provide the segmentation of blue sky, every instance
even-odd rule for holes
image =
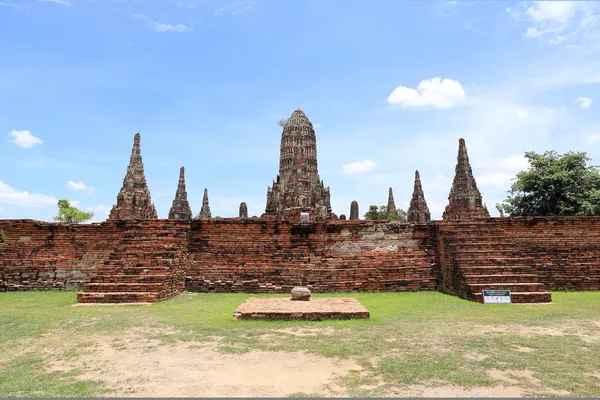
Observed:
[[[451,186],[460,136],[465,138],[474,173],[490,213],[497,215],[494,205],[503,199],[516,172],[528,167],[522,156],[525,151],[586,151],[594,163],[600,164],[600,2],[397,1],[311,0],[296,1],[264,0],[0,0],[0,218],[53,219],[57,199],[67,198],[84,210],[94,210],[96,222],[105,219],[122,184],[135,132],[140,132],[147,181],[160,218],[166,218],[176,189],[180,165],[185,165],[188,195],[194,215],[199,212],[204,187],[208,188],[213,216],[236,217],[240,201],[247,202],[250,216],[264,212],[267,187],[277,174],[281,129],[276,122],[301,107],[316,127],[320,176],[331,189],[332,208],[338,214],[348,214],[351,200],[357,199],[363,214],[370,204],[386,204],[388,187],[393,187],[397,206],[406,209],[411,196],[415,169],[419,169],[432,217],[440,219]]]

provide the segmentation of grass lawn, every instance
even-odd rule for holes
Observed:
[[[0,397],[175,396],[394,396],[495,396],[600,397],[600,292],[554,292],[552,305],[482,305],[437,292],[332,294],[315,296],[349,296],[357,298],[372,314],[369,320],[287,321],[258,321],[232,320],[233,311],[252,294],[207,294],[185,293],[173,299],[148,306],[107,306],[73,307],[76,302],[75,292],[0,292]]]

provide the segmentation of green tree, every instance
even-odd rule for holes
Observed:
[[[6,236],[4,231],[2,230],[0,230],[0,245],[1,247],[4,243],[5,237]]]
[[[388,213],[387,206],[383,205],[378,207],[377,205],[370,205],[368,211],[364,215],[364,219],[369,220],[389,220],[387,221],[396,220],[402,222],[407,222],[407,215],[405,210],[398,209],[394,212]]]
[[[84,212],[73,206],[72,206],[68,200],[59,200],[58,205],[59,211],[57,216],[53,217],[54,221],[73,223],[78,223],[87,221],[94,217],[94,212]]]
[[[553,151],[548,151],[544,153],[526,152],[525,156],[530,164],[530,168],[517,174],[507,197],[502,204],[497,204],[496,207],[502,216],[587,216],[600,215],[600,172],[596,166],[588,166],[586,162],[590,161],[585,152],[569,152],[561,155]]]

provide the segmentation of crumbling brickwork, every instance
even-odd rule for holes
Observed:
[[[294,285],[307,284],[314,292],[353,290],[368,291],[419,290],[441,290],[479,301],[483,288],[508,288],[524,301],[549,301],[547,290],[600,290],[600,217],[540,218],[495,218],[453,221],[436,221],[426,224],[390,223],[367,221],[319,221],[303,225],[296,222],[255,219],[233,219],[192,221],[150,220],[110,221],[101,224],[75,225],[24,220],[0,220],[0,229],[7,233],[0,250],[0,290],[77,289],[86,286],[80,301],[155,301],[175,295],[184,289],[184,280],[189,290],[205,291],[288,292]]]

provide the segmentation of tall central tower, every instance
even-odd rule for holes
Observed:
[[[284,124],[281,140],[279,173],[272,186],[268,188],[267,197],[266,214],[275,214],[281,211],[294,209],[309,210],[314,210],[319,218],[327,218],[331,217],[330,192],[329,187],[325,187],[318,174],[317,158],[316,137],[313,126],[302,110],[296,109]]]

